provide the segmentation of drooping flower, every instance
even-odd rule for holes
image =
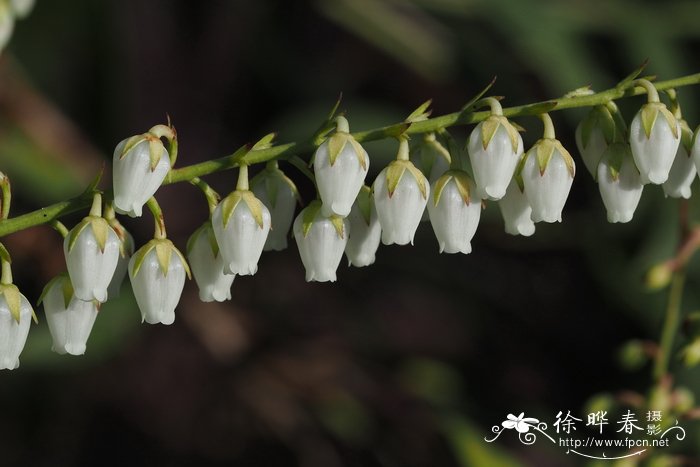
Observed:
[[[665,195],[669,197],[689,199],[692,193],[691,186],[697,172],[695,161],[691,156],[693,135],[692,131],[685,120],[680,119],[679,122],[681,130],[681,141],[669,173],[668,179],[663,183],[662,187]]]
[[[86,344],[94,324],[100,305],[98,301],[83,301],[76,297],[69,276],[65,274],[61,274],[50,281],[46,286],[39,300],[39,305],[43,302],[48,325],[53,341],[52,351],[60,354],[83,355],[86,350]]]
[[[273,161],[259,174],[251,180],[251,187],[254,194],[270,211],[271,221],[271,227],[264,245],[264,251],[274,250],[279,251],[286,249],[288,244],[287,240],[294,217],[295,205],[300,198],[296,186],[293,181],[282,172],[277,166],[277,162]]]
[[[174,246],[170,240],[163,238],[154,238],[136,252],[130,259],[128,270],[133,291],[142,316],[142,320],[150,324],[162,323],[166,325],[173,324],[175,317],[175,309],[179,301],[184,286],[185,276],[191,277],[189,266],[179,250]]]
[[[642,183],[663,184],[667,179],[679,146],[681,137],[680,125],[677,120],[664,104],[659,101],[658,94],[653,85],[645,80],[637,80],[639,85],[643,86],[647,89],[649,102],[642,106],[630,125],[630,144],[635,163],[640,172]]]
[[[505,229],[506,233],[513,235],[532,236],[535,231],[535,225],[531,217],[532,209],[524,190],[514,176],[509,185],[504,196],[498,203],[505,225]]]
[[[239,180],[236,190],[221,201],[212,214],[212,224],[216,239],[225,263],[224,271],[226,274],[253,275],[257,270],[257,264],[262,253],[271,225],[271,216],[267,207],[248,189],[247,172],[247,166],[243,165],[240,169]]]
[[[386,245],[395,244],[404,245],[412,242],[426,205],[430,189],[430,184],[426,178],[408,159],[408,142],[403,137],[400,142],[399,154],[397,160],[393,161],[379,173],[373,184],[374,201],[382,230],[382,242]]]
[[[575,132],[575,139],[577,147],[586,168],[595,180],[597,176],[598,170],[598,165],[607,146],[613,142],[616,130],[613,117],[609,109],[604,105],[597,105],[590,110],[585,118],[578,125]]]
[[[362,186],[369,168],[369,157],[364,149],[349,132],[347,120],[340,115],[337,119],[337,131],[319,146],[315,153],[313,160],[314,171],[319,195],[323,203],[322,208],[325,215],[329,216],[333,214],[345,217],[349,214],[354,201]]]
[[[314,201],[299,213],[293,224],[293,232],[306,273],[306,281],[329,282],[336,282],[336,272],[348,240],[349,224],[347,220],[335,215],[329,216],[323,215],[320,201]]]
[[[131,137],[120,142],[115,149],[113,159],[113,172],[114,206],[118,212],[134,217],[141,217],[143,205],[153,196],[164,180],[171,168],[170,157],[158,135],[149,132],[144,134]]]
[[[119,255],[117,265],[113,276],[109,284],[107,292],[110,299],[118,298],[120,296],[121,288],[127,273],[128,263],[135,250],[135,244],[132,236],[121,224],[116,218],[108,218],[107,221],[117,235],[120,241]]]
[[[2,264],[2,276],[0,280],[0,369],[16,369],[19,365],[19,357],[25,345],[29,330],[30,321],[33,317],[36,322],[36,317],[30,303],[26,298],[12,282],[12,275],[8,256],[5,248],[1,247],[3,257]]]
[[[68,233],[64,240],[64,253],[69,274],[77,297],[82,300],[87,301],[96,300],[103,304],[108,298],[107,289],[114,275],[120,255],[120,239],[105,219],[101,217],[101,197],[98,193],[94,198],[90,214]]]
[[[368,266],[374,263],[376,254],[381,238],[381,228],[374,203],[370,188],[365,185],[360,191],[348,218],[350,228],[347,243],[345,247],[345,253],[350,265],[357,267],[361,267]]]
[[[211,221],[207,221],[191,235],[187,243],[187,257],[191,266],[192,273],[199,289],[199,298],[204,302],[216,301],[221,302],[231,299],[231,287],[235,278],[235,274],[224,274],[225,264],[215,237]]]
[[[608,146],[599,164],[597,179],[602,199],[607,211],[607,218],[609,222],[614,223],[618,222],[625,223],[631,220],[641,198],[643,186],[639,172],[634,162],[629,145],[621,142],[615,142]]]
[[[476,126],[470,136],[467,147],[477,189],[476,193],[480,199],[499,200],[504,196],[523,152],[523,141],[516,128],[502,115],[498,101],[493,100],[497,105],[491,116]]]
[[[476,188],[474,183],[465,171],[458,170],[450,170],[437,180],[427,206],[431,223],[439,244],[440,252],[471,254],[471,241],[477,229],[481,213],[481,200],[475,194]]]

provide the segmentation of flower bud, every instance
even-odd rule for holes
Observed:
[[[210,302],[214,301],[221,302],[231,299],[231,287],[236,275],[224,273],[225,264],[215,237],[211,221],[207,221],[191,235],[187,243],[187,257],[191,266],[192,272],[199,289],[199,298],[204,302]]]
[[[534,234],[535,230],[535,225],[531,218],[532,209],[525,193],[518,183],[514,175],[506,191],[505,195],[498,203],[505,225],[505,232],[511,235],[517,235],[530,236]]]
[[[68,270],[76,295],[80,300],[89,301],[96,300],[103,304],[108,298],[107,289],[115,273],[120,254],[120,241],[117,235],[105,219],[91,214],[83,219],[79,224],[70,231],[64,240],[64,253]]]
[[[459,170],[450,170],[437,180],[427,206],[431,223],[439,244],[440,252],[453,253],[460,252],[466,254],[471,252],[471,241],[476,231],[480,219],[481,209],[481,200],[475,196],[476,187],[466,172]]]
[[[662,186],[664,192],[667,197],[690,199],[691,193],[691,186],[697,172],[694,158],[691,155],[693,134],[685,120],[680,119],[679,122],[681,130],[681,143],[678,147],[676,154],[667,179]]]
[[[350,265],[357,267],[361,267],[368,266],[374,263],[376,254],[381,238],[381,228],[374,203],[370,188],[365,185],[360,191],[357,198],[347,219],[350,227],[347,243],[345,247],[345,253]]]
[[[616,130],[614,121],[610,111],[605,105],[599,105],[592,108],[584,119],[580,123],[577,127],[575,133],[575,139],[577,147],[586,168],[595,180],[598,173],[598,165],[608,145],[612,143],[614,139]]]
[[[162,323],[166,325],[173,324],[175,317],[175,310],[184,287],[185,275],[191,277],[189,266],[179,250],[167,239],[153,239],[137,251],[130,259],[128,270],[133,291],[142,316],[142,320],[150,324]]]
[[[108,222],[115,232],[120,240],[119,256],[114,274],[109,284],[107,292],[110,299],[118,298],[120,296],[121,288],[127,273],[128,263],[134,252],[135,246],[134,240],[131,234],[123,227],[119,221],[115,219],[108,219]]]
[[[503,197],[512,178],[519,160],[523,152],[523,141],[515,127],[503,115],[492,115],[476,126],[470,135],[467,147],[477,188],[477,196],[481,199],[499,200]]]
[[[271,227],[264,245],[264,251],[274,250],[279,251],[284,250],[287,246],[287,239],[294,216],[295,206],[300,197],[294,182],[280,170],[276,166],[268,167],[255,177],[250,183],[254,194],[269,210],[271,218]]]
[[[257,264],[262,253],[271,225],[271,215],[266,206],[249,190],[236,190],[220,202],[214,211],[212,217],[212,224],[216,239],[225,264],[224,269],[225,274],[252,275],[257,272]]]
[[[113,159],[113,172],[114,206],[118,212],[127,214],[131,217],[141,217],[143,205],[155,194],[171,168],[168,152],[159,138],[155,135],[147,133],[128,138],[120,142],[115,149]]]
[[[642,183],[663,184],[667,179],[679,146],[681,129],[677,120],[664,104],[659,102],[651,102],[644,105],[636,115],[630,126],[630,143],[635,162],[640,172]]]
[[[322,211],[320,202],[315,201],[300,212],[293,223],[293,234],[297,244],[301,259],[306,271],[306,281],[331,282],[336,282],[336,271],[338,267],[348,240],[349,222],[338,216],[325,216]]]
[[[360,189],[363,185],[369,166],[369,159],[367,153],[348,131],[347,122],[344,117],[338,117],[338,130],[318,147],[313,158],[314,171],[319,194],[323,204],[322,209],[326,217],[335,214],[344,217],[348,215]]]
[[[0,369],[16,369],[19,365],[19,356],[23,349],[29,332],[30,320],[34,312],[29,302],[23,294],[21,294],[16,286],[12,284],[0,284]]]
[[[625,223],[631,220],[641,198],[643,187],[638,169],[635,165],[628,143],[616,142],[608,146],[603,155],[597,170],[597,177],[600,193],[607,212],[607,220],[612,223]]]
[[[45,287],[39,300],[39,305],[43,302],[49,330],[53,339],[52,350],[59,354],[81,355],[85,353],[86,344],[94,324],[99,308],[99,301],[83,301],[76,297],[69,276],[65,274],[61,274],[50,281]]]
[[[575,164],[569,153],[558,140],[551,138],[544,138],[537,141],[533,147],[525,155],[523,167],[521,173],[526,194],[532,208],[532,221],[537,222],[561,222],[561,214],[572,185],[575,172]]]
[[[382,231],[382,242],[386,245],[394,244],[403,245],[413,242],[413,238],[421,219],[422,214],[426,206],[430,185],[425,176],[408,160],[395,160],[380,172],[373,185],[374,200]]]

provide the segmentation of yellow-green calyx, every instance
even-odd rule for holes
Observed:
[[[242,201],[246,204],[257,223],[259,228],[263,228],[263,206],[261,201],[249,190],[235,190],[222,200],[222,214],[223,226],[226,227],[231,217],[239,203]]]
[[[165,148],[161,140],[156,135],[149,133],[145,133],[145,134],[133,136],[127,140],[121,154],[118,158],[122,159],[128,155],[137,145],[144,141],[147,141],[149,146],[150,170],[154,171],[162,157]]]
[[[647,139],[649,139],[654,125],[660,112],[662,114],[672,131],[674,138],[679,138],[676,118],[674,116],[668,109],[664,103],[658,102],[651,102],[644,105],[640,111],[641,121]]]
[[[610,110],[604,105],[600,105],[593,107],[581,123],[581,143],[584,149],[588,146],[591,134],[595,128],[599,128],[601,131],[607,144],[611,144],[615,140],[616,132],[616,128],[613,116]]]
[[[357,197],[357,201],[360,212],[366,224],[370,226],[371,216],[371,211],[372,195],[370,187],[364,185],[360,190]]]
[[[265,190],[270,204],[269,208],[274,209],[276,205],[279,184],[273,182],[278,180],[288,185],[298,203],[301,203],[301,198],[295,183],[288,177],[275,165],[272,166],[268,165],[265,169],[254,177],[251,181],[251,186],[254,187],[261,183],[265,183]]]
[[[11,315],[16,322],[20,323],[21,305],[21,300],[22,296],[17,287],[13,284],[4,284],[0,284],[0,294],[4,297]],[[31,309],[32,313],[32,317],[35,323],[39,322],[33,309]]]
[[[456,187],[465,204],[471,204],[471,191],[470,187],[473,182],[467,172],[460,170],[454,169],[448,171],[436,181],[433,193],[433,202],[435,206],[437,206],[441,197],[443,190],[450,181],[454,181]]]
[[[57,286],[61,287],[62,294],[64,302],[64,308],[68,308],[69,305],[74,295],[74,289],[67,273],[62,273],[52,279],[44,288],[37,302],[37,306],[41,305],[49,291],[58,283]]]
[[[135,277],[138,273],[146,257],[151,251],[155,249],[156,256],[163,275],[167,276],[172,254],[177,254],[181,261],[189,278],[191,278],[191,272],[189,266],[181,252],[176,248],[170,240],[166,239],[152,239],[134,254],[133,276]]]
[[[563,146],[559,140],[550,138],[544,138],[537,141],[530,153],[535,152],[540,173],[540,175],[544,175],[547,167],[554,153],[555,149],[559,152],[567,167],[569,174],[573,178],[575,174],[575,166],[574,161],[571,155]]]
[[[208,221],[198,228],[190,237],[187,242],[186,247],[186,251],[189,257],[195,242],[200,235],[207,235],[207,239],[212,252],[214,258],[218,257],[219,253],[219,246],[216,240],[214,232],[210,221]]]
[[[620,142],[614,142],[606,150],[608,157],[608,170],[613,181],[619,181],[620,171],[625,158],[632,158],[633,156],[629,144]]]
[[[110,227],[107,221],[101,217],[89,215],[84,218],[81,222],[68,233],[69,242],[68,245],[68,251],[71,251],[80,235],[86,227],[90,226],[90,227],[101,251],[103,254],[109,234]]]
[[[408,171],[412,177],[416,180],[422,195],[424,199],[427,198],[427,188],[425,176],[417,169],[413,163],[407,160],[393,160],[388,166],[386,172],[386,181],[389,197],[392,197],[400,181],[406,172]]]
[[[519,137],[518,139],[518,130],[509,122],[507,118],[502,115],[491,115],[482,123],[481,132],[483,148],[486,149],[496,133],[499,127],[502,126],[507,132],[511,142],[513,152],[518,152]]]
[[[328,138],[329,164],[333,166],[339,155],[343,150],[347,144],[351,145],[360,164],[363,170],[367,170],[367,155],[365,151],[352,135],[346,132],[338,131]]]
[[[321,206],[321,201],[315,200],[308,205],[304,210],[302,221],[302,231],[305,238],[308,235],[313,225],[318,219],[318,215],[320,214]],[[339,238],[344,238],[345,234],[345,228],[343,218],[337,215],[333,215],[328,218],[334,227]]]

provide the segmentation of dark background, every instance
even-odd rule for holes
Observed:
[[[660,187],[648,186],[631,224],[609,225],[596,186],[578,158],[572,134],[585,109],[553,114],[559,137],[580,166],[560,225],[539,224],[533,238],[506,236],[496,204],[487,205],[470,255],[440,255],[429,223],[421,224],[413,247],[381,246],[374,266],[358,269],[340,265],[337,284],[306,283],[294,241],[286,251],[263,254],[256,276],[235,279],[231,303],[199,303],[195,283],[187,284],[172,327],[139,325],[139,314],[129,288],[102,308],[83,358],[51,354],[50,337],[40,308],[17,370],[0,374],[0,465],[17,466],[441,466],[579,465],[581,461],[542,438],[533,446],[523,446],[511,431],[490,445],[482,439],[510,413],[535,417],[551,425],[560,409],[584,419],[590,405],[635,392],[645,396],[650,386],[650,365],[619,362],[619,350],[629,339],[658,340],[666,295],[644,290],[644,271],[672,254],[678,239],[678,200],[664,199]],[[17,23],[13,39],[0,60],[0,166],[13,180],[15,215],[79,194],[119,142],[171,117],[180,137],[179,167],[230,153],[274,130],[282,143],[308,138],[341,93],[351,129],[362,130],[401,121],[425,99],[434,98],[434,115],[456,111],[497,74],[493,94],[505,96],[504,106],[554,98],[588,83],[598,90],[610,87],[649,57],[648,73],[663,79],[699,72],[700,6],[696,1],[388,0],[283,1],[39,0],[31,16]],[[15,283],[34,302],[45,283],[64,269],[60,237],[45,225],[14,234],[3,240],[13,254]],[[207,218],[206,203],[194,187],[180,183],[158,191],[171,239],[183,250],[188,236]],[[396,152],[395,142],[370,143],[370,181]],[[688,437],[669,451],[697,460],[700,435],[696,422],[685,421]],[[693,129],[700,121],[698,87],[679,90],[685,116]],[[150,238],[152,226],[148,213],[141,219],[124,221],[140,246]],[[697,267],[692,264],[683,310],[692,312],[699,304]],[[673,359],[679,383],[697,395],[700,376]],[[522,118],[526,147],[542,134],[538,119]],[[234,188],[235,172],[206,177],[223,194]],[[619,103],[628,120],[644,101],[640,96]],[[282,167],[302,185],[306,200],[312,196],[296,168]],[[454,128],[453,135],[463,141],[471,128]],[[69,228],[80,216],[67,218]]]

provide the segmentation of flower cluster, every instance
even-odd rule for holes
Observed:
[[[252,146],[245,146],[231,157],[230,166],[240,167],[235,191],[222,198],[196,175],[186,179],[201,189],[209,204],[210,218],[189,237],[185,256],[167,237],[163,215],[153,195],[172,173],[177,154],[177,134],[171,125],[156,125],[147,132],[119,142],[113,156],[113,199],[103,201],[101,192],[95,190],[90,213],[70,231],[56,221],[54,225],[63,234],[67,271],[48,282],[39,301],[43,306],[56,353],[82,355],[101,304],[117,296],[127,274],[142,317],[146,323],[172,324],[187,276],[194,276],[201,301],[229,301],[235,275],[255,275],[262,252],[286,249],[291,231],[309,281],[334,282],[343,254],[351,266],[364,267],[373,264],[380,244],[412,245],[420,221],[430,221],[440,252],[470,254],[484,205],[497,202],[508,234],[527,236],[534,234],[536,222],[559,223],[577,170],[573,158],[556,137],[553,122],[545,110],[538,113],[544,125],[543,136],[526,150],[518,126],[506,117],[498,99],[489,97],[471,103],[469,111],[488,106],[489,110],[471,132],[463,150],[444,127],[428,131],[410,141],[407,131],[413,123],[427,119],[427,103],[415,111],[393,135],[399,143],[396,158],[378,172],[371,185],[367,180],[371,158],[343,116],[331,116],[319,132],[311,163],[313,172],[304,164],[295,164],[315,183],[317,198],[294,215],[301,200],[297,188],[273,158],[249,183],[249,156],[272,147],[272,134]],[[585,167],[597,182],[610,222],[630,222],[645,184],[661,184],[666,196],[687,198],[700,161],[700,143],[682,117],[674,91],[668,91],[672,109],[661,103],[656,88],[644,79],[631,83],[645,89],[648,99],[628,128],[612,100],[592,108],[576,130],[575,140]],[[12,283],[9,254],[0,243],[0,368],[17,368],[33,311],[27,300]],[[116,213],[140,218],[146,205],[155,218],[155,237],[136,251],[132,237],[119,222]],[[3,198],[2,218],[6,220],[9,208],[9,181],[0,173]]]

